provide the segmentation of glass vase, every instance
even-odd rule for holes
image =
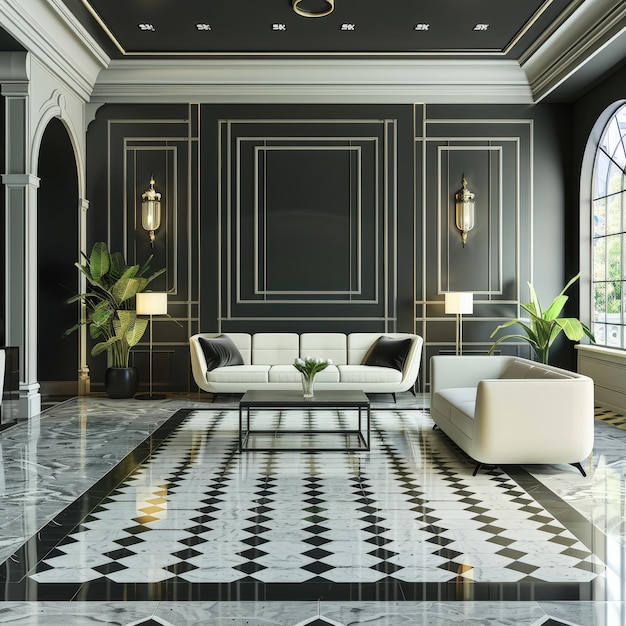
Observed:
[[[303,398],[312,398],[314,395],[313,389],[314,385],[315,374],[308,375],[303,373],[302,376],[302,380]]]

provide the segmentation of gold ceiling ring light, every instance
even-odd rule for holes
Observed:
[[[292,0],[292,7],[295,13],[302,16],[307,17],[323,17],[330,14],[334,9],[334,0],[324,0],[327,6],[325,9],[318,11],[314,11],[308,10],[299,6],[304,2],[305,5],[309,0]]]

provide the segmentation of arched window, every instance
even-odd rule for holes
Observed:
[[[592,270],[593,292],[593,330],[597,344],[626,350],[626,106],[622,106],[610,119],[604,131],[596,152],[593,173],[593,223],[592,227],[593,247]]]

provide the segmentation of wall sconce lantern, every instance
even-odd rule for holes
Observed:
[[[456,202],[456,226],[461,232],[463,246],[464,248],[467,240],[467,233],[474,227],[475,217],[475,209],[474,200],[475,194],[471,192],[467,189],[467,182],[463,173],[462,180],[462,188],[455,194]]]
[[[150,184],[150,188],[142,194],[142,227],[149,232],[150,245],[154,246],[155,232],[160,226],[161,216],[161,193],[155,191],[154,187],[155,181],[151,175]]]
[[[295,13],[304,17],[322,17],[330,14],[334,9],[334,0],[292,0],[292,7]],[[319,6],[325,4],[325,6]]]

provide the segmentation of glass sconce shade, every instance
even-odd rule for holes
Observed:
[[[465,246],[467,239],[467,233],[474,228],[475,220],[475,207],[474,200],[475,194],[471,192],[467,189],[467,182],[463,174],[462,181],[462,188],[456,195],[456,226],[461,232],[463,246]]]
[[[155,236],[154,233],[160,226],[161,218],[161,194],[154,189],[154,180],[151,176],[150,185],[150,189],[142,194],[142,227],[149,232],[151,246],[153,244]]]

